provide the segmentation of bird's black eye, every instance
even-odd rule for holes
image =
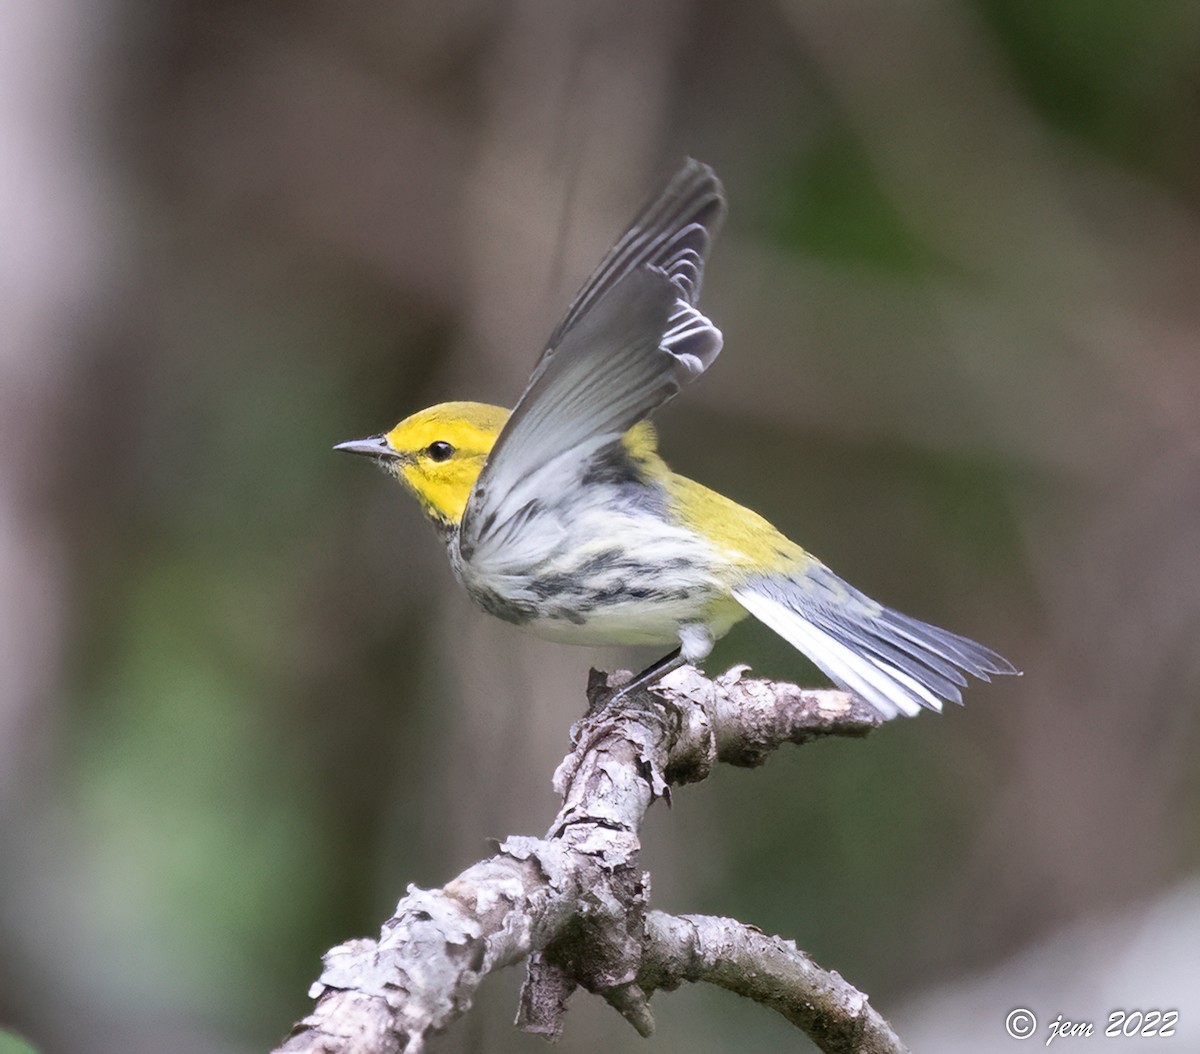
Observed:
[[[455,449],[450,443],[443,441],[437,441],[430,444],[426,451],[431,460],[438,462],[443,462],[449,459],[453,454]]]

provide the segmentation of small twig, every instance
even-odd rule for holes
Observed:
[[[588,690],[593,709],[572,730],[573,749],[553,777],[564,803],[545,838],[511,837],[492,855],[438,890],[409,889],[377,941],[355,940],[331,949],[311,993],[317,1004],[278,1051],[365,1054],[420,1051],[426,1037],[465,1013],[485,975],[531,956],[518,1023],[551,1038],[561,1031],[566,999],[576,984],[603,995],[644,1036],[654,1028],[648,993],[687,980],[709,980],[773,1006],[830,1052],[903,1052],[903,1048],[861,995],[834,974],[826,973],[788,944],[730,920],[678,919],[647,911],[648,879],[638,866],[640,824],[651,802],[675,784],[703,779],[716,761],[753,766],[779,745],[825,735],[862,735],[882,723],[874,711],[840,691],[804,691],[792,685],[742,679],[740,668],[713,682],[685,666],[652,695],[634,695],[626,708],[605,705],[613,690],[608,678],[594,674]],[[808,1002],[820,1008],[807,1015],[799,1009]],[[728,940],[714,938],[715,922]]]
[[[735,920],[711,916],[674,916],[652,911],[647,915],[647,938],[640,981],[645,990],[673,989],[685,981],[707,981],[773,1008],[806,1033],[825,1054],[898,1054],[908,1051],[885,1020],[867,1003],[868,998],[834,972],[822,969],[793,943],[764,933]]]

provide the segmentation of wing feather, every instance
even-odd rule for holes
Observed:
[[[709,366],[721,349],[721,332],[694,306],[711,240],[725,212],[720,183],[708,167],[690,159],[642,211],[578,294],[558,327],[491,453],[468,502],[461,526],[459,546],[464,559],[478,560],[490,541],[511,537],[511,524],[528,515],[529,503],[554,495],[576,470],[668,400]]]
[[[547,344],[553,349],[573,325],[627,274],[648,263],[662,269],[676,286],[681,300],[687,305],[695,305],[699,296],[707,254],[724,218],[726,209],[722,185],[710,166],[689,158],[641,208],[626,231],[617,241],[578,292]]]
[[[597,307],[568,332],[558,350],[553,368],[542,371],[529,386],[501,433],[470,496],[460,532],[460,551],[470,560],[489,538],[533,501],[555,499],[570,480],[570,471],[618,440],[631,427],[672,396],[696,373],[692,355],[678,356],[661,344],[675,298],[673,285],[662,271],[646,267],[625,276]]]

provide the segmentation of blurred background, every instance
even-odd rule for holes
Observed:
[[[1200,6],[1188,0],[998,0],[699,2],[184,0],[16,0],[0,8],[0,308],[0,1021],[51,1054],[250,1052],[270,1048],[305,1011],[322,950],[351,936],[374,935],[409,882],[435,887],[490,851],[486,838],[542,833],[556,810],[549,779],[581,710],[588,664],[638,666],[654,655],[569,649],[529,639],[471,608],[416,504],[369,465],[329,451],[434,402],[459,397],[512,405],[563,305],[657,180],[687,153],[712,163],[725,180],[732,213],[709,268],[703,305],[727,338],[716,367],[657,418],[673,466],[754,507],[864,590],[895,607],[987,641],[1027,673],[968,693],[966,709],[894,724],[869,739],[780,752],[760,771],[724,771],[654,810],[643,835],[657,908],[727,914],[789,937],[865,990],[916,1051],[1008,1050],[1003,1018],[1015,1005],[1104,1026],[1112,1008],[1180,1010],[1175,1050],[1200,1051],[1200,657]],[[560,1051],[810,1049],[771,1012],[705,987],[657,997],[658,1034],[646,1043],[593,997],[576,996]],[[508,971],[433,1049],[505,1054],[544,1049],[511,1027],[520,972]],[[740,626],[709,661],[819,685],[819,674],[765,629]]]

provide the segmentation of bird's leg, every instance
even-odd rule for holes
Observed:
[[[680,647],[675,649],[652,664],[639,673],[630,681],[618,689],[611,697],[608,705],[614,704],[637,691],[659,681],[669,673],[685,664],[687,660]]]

